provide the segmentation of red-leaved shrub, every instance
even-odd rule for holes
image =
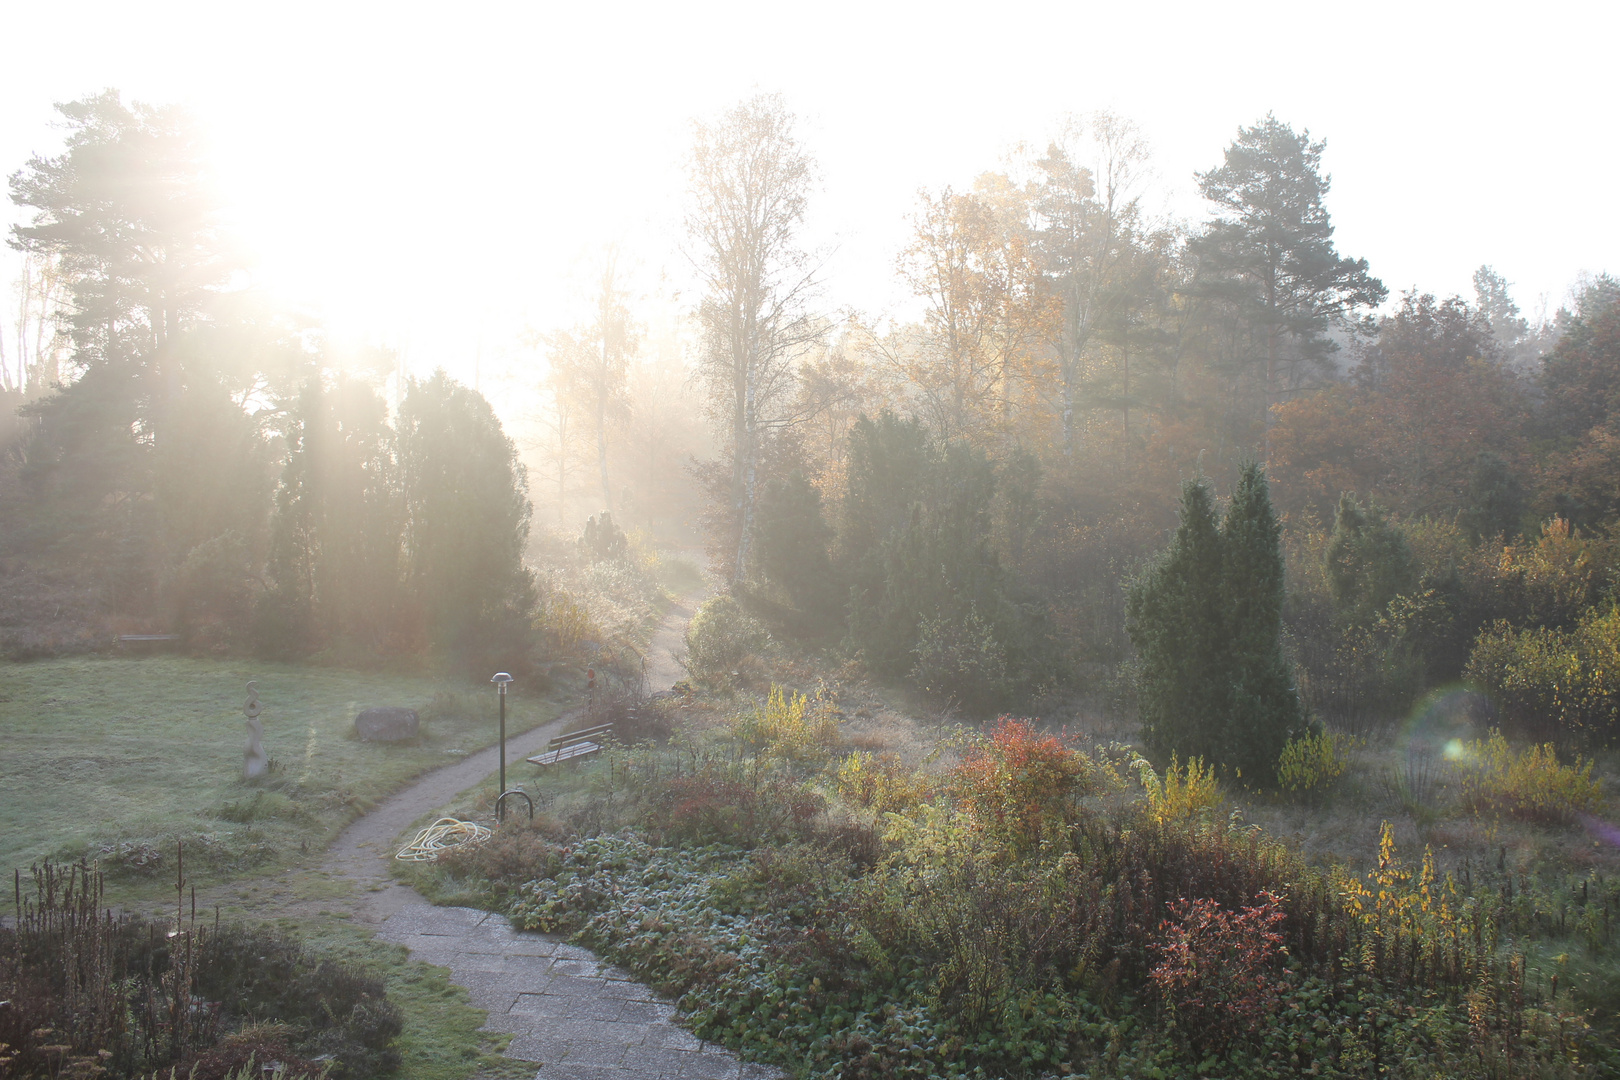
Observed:
[[[1278,895],[1262,890],[1255,904],[1234,912],[1209,899],[1180,900],[1169,906],[1172,918],[1161,921],[1153,949],[1159,960],[1150,971],[1151,981],[1189,1041],[1201,1052],[1220,1051],[1238,1035],[1251,1033],[1259,1021],[1277,1007],[1281,983],[1271,969],[1283,951],[1283,936],[1278,927],[1285,918]]]

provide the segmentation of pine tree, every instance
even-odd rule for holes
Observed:
[[[1227,321],[1225,362],[1246,377],[1258,415],[1270,427],[1270,407],[1294,394],[1311,369],[1327,363],[1338,346],[1327,332],[1331,323],[1383,302],[1388,290],[1369,273],[1367,260],[1342,257],[1333,245],[1333,228],[1324,203],[1331,181],[1320,169],[1325,145],[1269,115],[1254,126],[1240,130],[1219,167],[1197,175],[1201,192],[1217,215],[1187,246],[1197,268],[1195,290]]]

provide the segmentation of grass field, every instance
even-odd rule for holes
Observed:
[[[41,859],[97,858],[112,878],[141,893],[141,882],[170,880],[176,840],[186,841],[187,878],[201,885],[311,858],[352,818],[417,774],[495,741],[495,694],[486,688],[431,676],[172,657],[63,659],[0,666],[0,867],[24,866]],[[389,745],[360,742],[351,735],[355,713],[369,705],[399,705],[422,710],[425,733],[413,744]],[[272,773],[259,783],[241,780],[246,682],[256,679]],[[508,702],[508,732],[521,732],[555,717],[564,707],[559,698],[523,694],[519,684]]]

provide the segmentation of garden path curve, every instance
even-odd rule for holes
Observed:
[[[467,908],[436,907],[390,876],[390,860],[406,832],[422,815],[448,803],[496,771],[499,750],[490,748],[426,775],[347,827],[327,852],[323,869],[361,886],[355,917],[376,927],[379,938],[407,946],[412,958],[449,968],[452,981],[468,990],[475,1005],[488,1011],[486,1030],[514,1034],[505,1056],[537,1065],[537,1080],[765,1080],[781,1076],[779,1070],[743,1063],[724,1047],[703,1043],[674,1022],[675,1008],[625,972],[552,935],[514,930],[503,916]],[[697,592],[678,601],[665,616],[649,647],[646,669],[651,692],[666,689],[683,674],[677,659],[684,629],[704,594]],[[506,741],[509,764],[539,751],[570,717],[565,717]]]

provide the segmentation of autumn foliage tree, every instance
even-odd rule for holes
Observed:
[[[1406,515],[1454,513],[1471,506],[1470,489],[1484,455],[1491,455],[1510,473],[1522,468],[1523,428],[1531,401],[1522,380],[1500,360],[1488,321],[1458,298],[1440,301],[1428,294],[1406,294],[1399,309],[1379,322],[1377,340],[1365,349],[1349,381],[1278,406],[1271,435],[1272,467],[1292,509],[1310,508],[1325,517],[1343,491],[1356,491]]]

